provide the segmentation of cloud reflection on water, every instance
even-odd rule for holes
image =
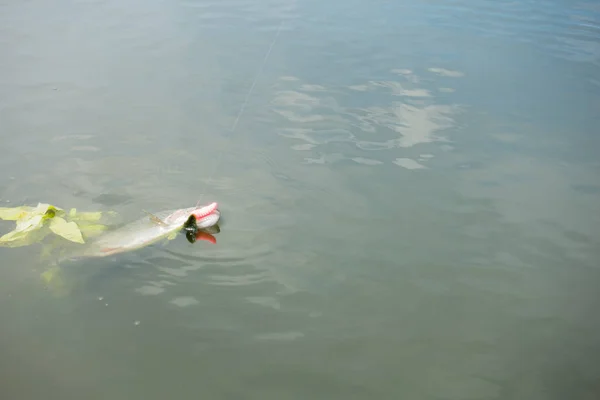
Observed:
[[[316,157],[304,158],[307,163],[331,163],[347,160],[366,166],[374,166],[390,162],[411,169],[427,168],[421,164],[431,158],[432,154],[417,161],[407,159],[401,150],[429,144],[452,142],[447,131],[456,125],[455,118],[462,108],[456,104],[442,104],[436,97],[436,93],[454,92],[447,81],[465,76],[462,72],[432,66],[425,72],[426,76],[419,76],[413,70],[397,68],[390,71],[396,79],[382,80],[371,80],[342,87],[329,88],[309,82],[304,82],[298,77],[288,76],[280,77],[274,97],[271,102],[272,110],[291,124],[280,129],[280,136],[293,140],[292,149],[303,152],[312,152]],[[387,156],[373,157],[374,151],[391,151],[392,160]],[[350,106],[346,103],[367,101],[365,106]],[[348,150],[343,143],[352,145],[356,151]],[[425,80],[430,87],[422,86]],[[438,84],[437,80],[444,80]]]

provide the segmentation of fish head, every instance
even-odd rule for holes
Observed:
[[[205,229],[217,224],[220,218],[220,212],[218,209],[218,203],[214,202],[206,206],[194,209],[191,214],[195,219],[197,229]]]
[[[175,224],[176,225],[191,224],[192,221],[195,220],[197,228],[200,229],[206,228],[216,224],[220,218],[220,214],[217,203],[215,202],[202,207],[195,207],[176,210],[169,215],[163,220],[164,224],[169,225]]]
[[[203,240],[215,244],[217,239],[211,234],[220,232],[218,224],[220,217],[220,212],[217,207],[217,203],[212,203],[208,205],[200,208],[194,209],[190,214],[183,227],[186,234],[186,237],[191,244],[199,240]]]

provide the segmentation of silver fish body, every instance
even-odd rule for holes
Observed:
[[[196,207],[189,208],[163,211],[150,216],[146,216],[100,236],[94,240],[84,249],[77,255],[69,258],[102,257],[135,250],[148,246],[161,240],[182,229]],[[208,215],[196,220],[197,229],[207,229],[217,224],[220,218],[220,210],[215,210]]]

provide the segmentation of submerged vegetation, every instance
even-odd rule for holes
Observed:
[[[68,211],[46,203],[38,203],[36,207],[24,206],[9,208],[0,206],[0,219],[13,221],[17,224],[14,229],[0,237],[0,246],[9,247],[18,247],[25,246],[40,242],[49,235],[53,234],[74,243],[84,244],[87,239],[95,236],[105,231],[108,227],[99,222],[104,214],[100,212],[79,212],[73,208]],[[112,216],[114,213],[109,212]]]
[[[30,206],[10,207],[0,207],[0,220],[15,221],[15,228],[0,237],[0,247],[22,247],[45,241],[40,255],[41,260],[48,262],[53,259],[52,253],[56,250],[61,248],[64,244],[73,243],[83,245],[86,241],[99,235],[107,230],[108,226],[101,223],[105,216],[115,216],[115,212],[80,212],[73,208],[67,211],[61,208],[45,203],[39,203],[34,207]],[[40,277],[47,286],[56,295],[64,295],[69,291],[65,281],[61,277],[60,268],[55,265],[42,272]],[[45,240],[49,236],[49,240]]]

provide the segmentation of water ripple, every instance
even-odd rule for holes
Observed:
[[[428,13],[428,17],[439,28],[450,28],[456,31],[466,31],[477,35],[509,38],[516,41],[527,42],[546,50],[555,56],[574,61],[591,61],[597,65],[600,61],[600,9],[596,3],[591,1],[581,1],[565,2],[551,1],[543,3],[531,0],[519,2],[497,1],[479,1],[475,7],[470,0],[447,2],[434,1],[423,6],[423,11]]]
[[[430,83],[437,84],[436,80],[459,79],[465,76],[463,72],[435,66],[426,69],[419,75],[411,69],[401,68],[391,68],[389,74],[397,79],[371,80],[342,87],[332,87],[322,91],[323,86],[304,82],[298,77],[283,76],[279,79],[276,92],[271,102],[272,110],[287,122],[277,134],[291,141],[290,149],[314,155],[304,157],[304,164],[327,164],[348,160],[364,166],[375,166],[388,162],[389,157],[374,158],[365,154],[377,151],[396,151],[429,144],[451,142],[444,132],[455,126],[455,116],[462,108],[455,104],[439,104]],[[345,101],[357,98],[352,93],[366,93],[373,103],[364,107],[345,106]],[[404,157],[397,157],[393,163],[410,169],[425,168],[421,163]],[[447,82],[439,83],[440,92],[454,91]],[[429,86],[423,87],[421,81],[427,81]],[[315,86],[319,87],[318,91],[311,90]],[[353,97],[343,96],[344,92]],[[347,146],[354,146],[354,150]]]

